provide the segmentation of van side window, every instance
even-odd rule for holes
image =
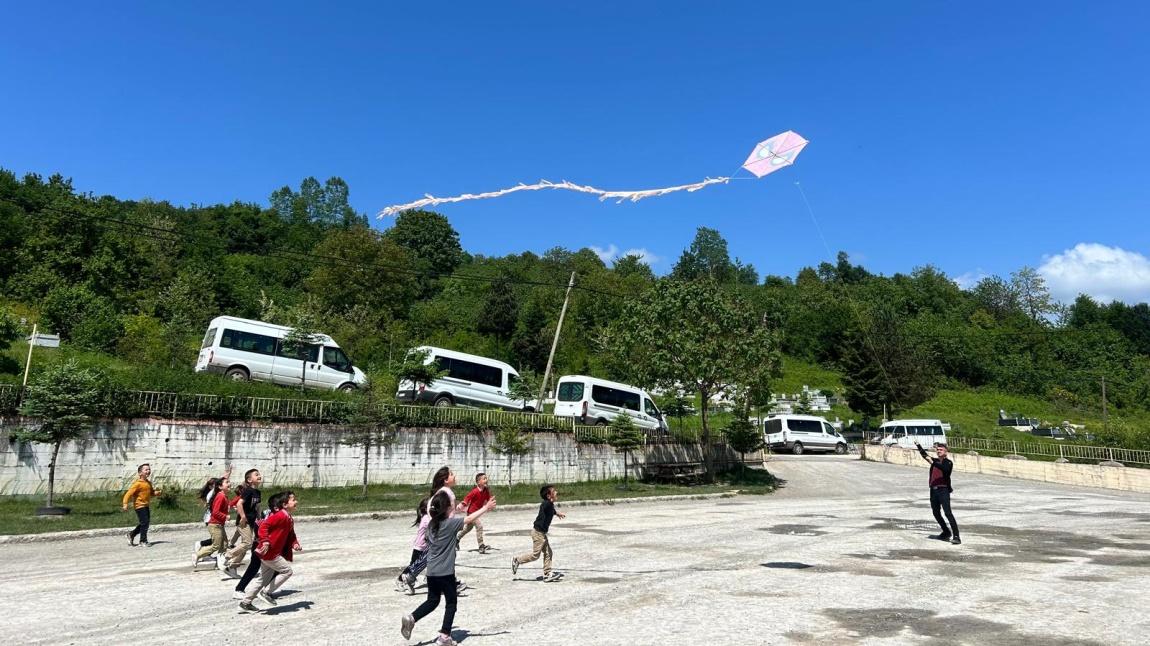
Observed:
[[[644,398],[643,402],[645,412],[653,416],[659,416],[659,410],[651,399]]]
[[[215,337],[217,332],[217,328],[210,328],[207,332],[203,340],[201,348],[207,348],[213,345],[215,341]]]
[[[319,346],[315,344],[310,344],[289,348],[281,340],[276,345],[276,352],[277,356],[285,358],[296,359],[313,363],[318,361],[319,353]]]
[[[500,368],[483,365],[459,359],[452,359],[450,367],[450,377],[494,387],[503,387],[503,372]]]
[[[558,394],[558,400],[564,402],[571,402],[582,401],[584,394],[584,384],[580,382],[564,382],[559,385]]]
[[[274,355],[278,340],[273,337],[247,332],[225,329],[220,343],[221,347],[267,355]]]
[[[352,365],[350,361],[340,348],[328,347],[325,346],[323,350],[323,364],[326,366],[342,372],[352,373]]]
[[[601,404],[623,408],[639,412],[641,399],[637,393],[629,392],[613,388],[597,385],[593,385],[592,390],[592,399]]]
[[[787,419],[787,423],[788,429],[797,433],[802,433],[821,434],[822,430],[821,423],[816,420]]]
[[[765,429],[766,433],[772,433],[770,434],[779,433],[782,431],[782,421],[779,419],[768,419],[765,423]]]
[[[823,428],[824,432],[829,435],[835,435],[836,431],[833,426],[828,423],[823,422]]]

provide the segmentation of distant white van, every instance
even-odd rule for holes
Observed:
[[[882,435],[879,444],[884,445],[894,445],[911,449],[915,448],[915,441],[925,448],[929,448],[936,443],[947,443],[945,432],[947,425],[936,419],[908,419],[885,422],[878,428]]]
[[[258,321],[226,316],[221,316],[212,320],[204,337],[194,371],[222,374],[232,379],[264,381],[287,385],[298,385],[302,382],[309,387],[349,391],[364,385],[367,380],[365,373],[353,366],[349,358],[329,336],[320,334],[318,343],[288,351],[281,342],[293,328]]]
[[[581,375],[561,376],[557,383],[554,415],[578,418],[582,424],[605,425],[620,415],[628,415],[639,429],[667,432],[665,419],[647,392],[635,386]]]
[[[844,455],[848,450],[848,443],[838,431],[825,419],[819,416],[788,414],[772,414],[763,423],[764,437],[766,445],[773,451],[788,451],[798,455],[808,451],[832,451]]]
[[[496,407],[510,410],[527,411],[537,410],[537,401],[514,400],[509,395],[512,385],[519,380],[519,373],[508,364],[494,359],[437,347],[423,346],[412,351],[427,351],[427,364],[436,363],[445,374],[431,383],[416,385],[409,381],[401,381],[398,385],[396,396],[399,401],[423,401],[432,403],[436,406],[451,406],[458,405]]]

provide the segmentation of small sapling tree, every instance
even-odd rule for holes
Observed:
[[[497,428],[491,449],[499,454],[507,457],[508,485],[510,491],[512,484],[513,463],[516,457],[525,455],[533,451],[531,437],[517,426],[511,425],[505,425]]]
[[[624,459],[624,487],[628,486],[629,462],[632,452],[643,444],[643,434],[635,425],[632,419],[627,414],[620,414],[613,419],[609,427],[610,433],[608,443],[619,452],[623,453]],[[634,464],[632,459],[629,464]]]

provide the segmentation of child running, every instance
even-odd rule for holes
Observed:
[[[226,523],[228,519],[230,504],[228,497],[228,490],[230,482],[227,476],[211,479],[200,492],[200,498],[207,501],[209,492],[213,492],[208,505],[208,529],[211,539],[211,545],[201,547],[197,550],[193,563],[193,569],[204,558],[216,553],[217,568],[223,570],[226,556]]]
[[[245,474],[244,484],[238,489],[236,498],[231,504],[237,509],[237,520],[238,528],[236,534],[238,541],[227,551],[225,561],[225,572],[233,578],[241,578],[237,569],[244,561],[248,552],[254,545],[254,535],[260,493],[258,487],[262,480],[260,472],[256,469],[249,469]],[[258,569],[251,574],[253,578]]]
[[[446,599],[444,616],[440,631],[435,643],[440,646],[453,646],[457,644],[450,635],[456,610],[458,593],[455,575],[456,537],[465,522],[473,522],[495,506],[496,501],[493,497],[479,510],[465,518],[452,514],[454,506],[451,498],[446,491],[440,491],[433,497],[429,506],[430,522],[428,528],[429,547],[427,576],[428,588],[428,598],[411,614],[403,616],[401,622],[401,635],[409,640],[415,623],[438,608],[441,596]]]
[[[258,611],[253,602],[257,595],[269,605],[278,605],[273,595],[293,574],[291,563],[294,552],[303,551],[294,531],[294,521],[291,515],[299,502],[293,491],[286,491],[274,495],[269,501],[269,508],[273,512],[259,525],[258,538],[258,545],[255,551],[261,562],[260,579],[257,585],[247,592],[238,607],[246,611]]]
[[[483,507],[492,496],[488,488],[488,478],[485,473],[481,472],[475,476],[476,486],[465,497],[461,506],[468,514],[472,513]],[[484,543],[484,529],[482,520],[476,519],[474,523],[466,523],[457,538],[457,547],[462,538],[474,528],[476,532],[478,549],[479,553],[485,554],[492,548]]]
[[[452,516],[462,507],[462,503],[457,505],[456,498],[453,489],[456,483],[456,474],[447,466],[439,468],[433,477],[432,486],[430,492],[432,497],[441,492],[448,496],[450,503],[448,514]],[[468,587],[463,581],[456,579],[457,591],[461,592]],[[457,540],[455,544],[455,549],[459,549],[459,544]]]
[[[132,502],[138,521],[137,526],[128,533],[129,545],[135,547],[135,536],[140,536],[139,546],[150,546],[147,534],[150,524],[150,501],[153,496],[159,496],[163,491],[154,488],[150,480],[151,470],[150,464],[145,463],[138,466],[136,479],[124,495],[122,502],[122,510],[127,511],[129,502]]]
[[[417,508],[417,517],[412,526],[419,526],[412,544],[412,552],[409,564],[397,577],[397,591],[409,590],[411,594],[415,594],[415,588],[414,584],[419,574],[426,567],[428,547],[427,530],[430,520],[428,513],[429,498],[422,498]]]
[[[258,528],[263,519],[260,508],[262,497],[260,487],[262,483],[262,473],[257,469],[249,469],[245,474],[245,489],[241,495],[243,499],[239,508],[239,512],[247,523],[252,533],[252,557],[247,568],[243,573],[233,592],[233,599],[243,599],[247,587],[260,571],[261,565],[261,560],[258,556],[254,539],[258,536]],[[231,560],[235,563],[242,563],[242,557],[233,556]]]
[[[548,532],[552,518],[556,516],[561,519],[565,518],[565,514],[558,512],[555,507],[555,501],[558,495],[557,491],[553,485],[545,485],[539,490],[542,500],[537,517],[534,522],[531,535],[533,543],[532,552],[511,558],[511,569],[514,576],[517,572],[519,565],[535,561],[542,553],[544,560],[542,582],[553,582],[559,580],[563,575],[552,571],[552,565],[553,553],[549,543]]]

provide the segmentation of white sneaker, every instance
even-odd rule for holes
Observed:
[[[275,599],[271,595],[267,590],[259,592],[259,596],[262,600],[271,605],[274,606],[278,605]]]
[[[226,563],[226,558],[222,555],[218,555],[216,558],[216,568],[220,571],[225,571],[228,567]]]
[[[245,592],[241,591],[233,591],[232,598],[234,600],[243,600],[245,597]]]
[[[224,571],[226,575],[230,578],[235,579],[240,579],[241,576],[235,566],[228,566]]]

